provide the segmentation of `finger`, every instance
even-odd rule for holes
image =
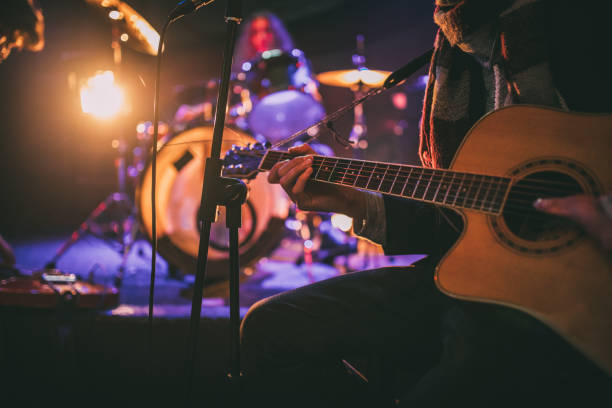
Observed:
[[[290,154],[291,153],[300,154],[313,154],[317,153],[312,149],[312,147],[306,144],[301,144],[303,145],[296,146],[289,149]]]
[[[568,204],[567,199],[561,198],[551,198],[543,199],[539,198],[533,204],[535,208],[541,211],[551,214],[563,216],[567,216],[571,215],[570,207]]]
[[[301,168],[307,168],[303,166],[307,163],[312,163],[312,156],[302,156],[293,159],[285,163],[279,167],[278,174],[281,179],[287,174],[291,172],[296,168],[300,167]]]
[[[298,177],[306,170],[311,167],[312,161],[312,157],[307,157],[302,160],[289,171],[285,175],[281,176],[280,183],[284,187],[288,190],[292,190],[291,186],[292,187]]]
[[[268,180],[269,182],[274,184],[278,184],[280,180],[279,170],[282,166],[288,162],[288,160],[284,160],[286,161],[279,162],[274,165],[271,169],[268,175]]]
[[[313,171],[312,167],[308,167],[297,179],[291,191],[295,194],[299,194],[303,192],[306,186],[307,181],[308,181],[310,176],[313,172]]]

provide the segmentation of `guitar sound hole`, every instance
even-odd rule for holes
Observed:
[[[503,211],[503,218],[506,225],[512,233],[523,240],[541,243],[547,242],[572,241],[581,233],[574,223],[565,218],[546,214],[533,208],[533,203],[537,198],[562,197],[573,195],[583,192],[583,190],[578,182],[567,174],[551,171],[540,171],[525,176],[512,187]]]

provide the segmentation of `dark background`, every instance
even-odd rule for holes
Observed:
[[[10,240],[27,236],[63,233],[74,229],[100,201],[117,188],[114,161],[116,154],[110,143],[122,132],[130,142],[136,139],[135,125],[140,121],[151,120],[155,65],[155,58],[124,47],[123,62],[125,85],[133,107],[122,121],[100,121],[80,113],[78,89],[69,89],[69,74],[80,80],[101,69],[113,69],[110,28],[99,11],[80,0],[39,0],[44,13],[46,46],[41,53],[15,52],[0,66],[0,225],[0,233]],[[277,14],[283,19],[297,46],[306,52],[315,72],[352,68],[351,55],[355,52],[356,34],[364,34],[367,64],[369,68],[393,71],[432,46],[435,30],[432,20],[433,4],[432,0],[380,0],[376,1],[318,0],[303,1],[285,0],[245,1],[245,17],[252,11],[267,9]],[[161,92],[162,120],[170,121],[176,106],[172,98],[172,87],[219,76],[225,32],[224,20],[225,2],[220,0],[171,26],[167,36]],[[365,110],[370,145],[366,152],[366,159],[410,163],[416,162],[417,132],[423,89],[417,75],[396,90],[380,96],[366,103]],[[129,4],[158,30],[176,1],[129,0]],[[321,85],[320,91],[328,112],[350,102],[352,94],[349,90]],[[408,103],[405,110],[395,109],[390,101],[393,92],[405,92]],[[352,119],[351,113],[335,126],[341,134],[348,136]],[[325,136],[321,140],[333,146],[338,155],[351,155]]]

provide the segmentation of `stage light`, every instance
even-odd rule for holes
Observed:
[[[122,91],[115,82],[113,71],[99,71],[92,77],[87,80],[80,88],[80,95],[82,111],[95,117],[102,119],[108,119],[116,115],[124,106],[124,95]]]
[[[342,231],[347,232],[351,229],[353,220],[352,219],[352,218],[342,214],[333,214],[331,217],[331,222],[334,227],[339,229]]]
[[[123,13],[117,10],[113,10],[109,12],[109,18],[113,19],[114,20],[118,20],[123,19]]]

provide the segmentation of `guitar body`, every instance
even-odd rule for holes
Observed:
[[[438,288],[447,295],[466,300],[505,305],[528,313],[553,329],[612,376],[612,257],[571,221],[535,210],[532,203],[538,198],[573,196],[581,193],[594,196],[612,193],[612,115],[568,113],[548,108],[521,105],[503,108],[482,118],[465,137],[449,169],[434,169],[398,164],[318,156],[313,157],[311,180],[345,186],[436,204],[459,211],[464,219],[464,229],[460,238],[441,260],[436,268],[435,279]],[[225,157],[226,175],[250,177],[260,171],[268,171],[278,162],[296,157],[294,153],[270,150],[257,143],[252,147],[232,149]]]
[[[610,255],[603,252],[594,240],[574,228],[558,229],[550,233],[539,232],[532,219],[522,219],[511,212],[511,201],[520,198],[531,202],[540,195],[536,188],[527,196],[509,195],[502,215],[496,216],[470,211],[461,211],[465,226],[461,237],[438,264],[435,276],[437,287],[447,295],[466,300],[500,304],[521,310],[538,319],[557,332],[607,372],[612,375],[612,271]],[[612,139],[612,115],[578,114],[530,106],[512,106],[489,114],[479,121],[465,138],[452,163],[451,170],[510,177],[516,180],[550,178],[552,182],[565,183],[572,179],[586,193],[597,195],[612,191],[612,156],[610,147]]]

